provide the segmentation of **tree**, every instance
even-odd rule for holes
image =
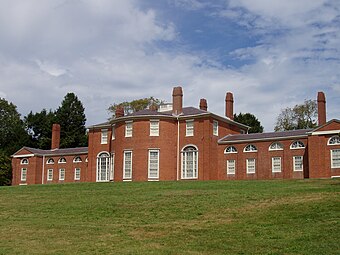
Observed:
[[[248,131],[248,133],[262,133],[264,128],[263,127],[260,122],[253,114],[249,113],[244,113],[246,114],[240,113],[238,115],[234,114],[234,121],[250,126],[250,128]]]
[[[63,148],[76,147],[83,146],[87,146],[87,140],[85,124],[86,120],[85,114],[84,112],[85,110],[81,102],[78,98],[74,93],[68,93],[64,98],[62,102],[60,107],[56,110],[56,123],[60,124],[61,128],[60,143],[60,147]]]
[[[12,174],[11,161],[10,157],[3,151],[0,151],[0,186],[4,186],[11,185]]]
[[[113,117],[115,117],[115,112],[118,106],[119,107],[123,107],[124,109],[124,113],[125,115],[130,114],[134,112],[142,110],[147,108],[153,105],[156,105],[158,108],[163,102],[164,101],[154,98],[155,97],[151,97],[147,98],[144,98],[135,100],[128,102],[127,101],[117,104],[115,103],[108,108],[108,111],[112,113]]]
[[[31,147],[43,149],[50,149],[51,147],[52,126],[55,121],[55,113],[50,110],[48,113],[46,109],[44,109],[40,112],[33,114],[32,110],[24,119],[25,126],[31,140]]]
[[[296,105],[292,108],[288,107],[282,110],[277,119],[276,124],[274,130],[277,131],[293,130],[300,129],[315,128],[317,125],[317,104],[315,100],[304,100],[304,104]]]

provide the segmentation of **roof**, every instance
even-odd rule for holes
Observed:
[[[19,157],[22,155],[15,155],[18,153],[23,150],[26,150],[30,152],[35,156],[59,156],[72,155],[87,154],[88,152],[88,147],[67,148],[63,149],[47,150],[45,150],[27,147],[23,147],[12,156],[15,157]]]
[[[222,138],[217,142],[220,144],[224,144],[242,142],[246,142],[268,140],[289,139],[293,138],[306,137],[308,136],[308,132],[312,131],[312,129],[299,129],[301,130],[296,130],[277,132],[258,133],[246,134],[242,134],[228,135]]]

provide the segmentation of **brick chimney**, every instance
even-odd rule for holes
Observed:
[[[60,125],[58,124],[53,124],[52,129],[52,137],[51,146],[51,150],[59,149],[60,145]]]
[[[325,124],[326,122],[326,101],[325,96],[323,92],[318,92],[317,98],[318,114],[318,124],[319,126]]]
[[[124,115],[124,108],[121,106],[117,106],[115,113],[115,117],[117,118],[125,116]]]
[[[227,117],[233,120],[234,116],[232,115],[234,114],[233,111],[233,105],[234,101],[233,98],[233,94],[231,92],[227,92],[226,94],[225,103],[226,101],[225,108],[226,106],[225,111],[225,113],[226,117]]]
[[[172,93],[173,99],[173,108],[172,112],[174,115],[178,115],[184,112],[182,107],[183,103],[182,99],[183,97],[182,87],[174,87],[173,90],[173,95]]]
[[[208,109],[207,104],[207,100],[203,98],[201,99],[200,100],[199,108],[202,110],[207,111],[207,107]]]

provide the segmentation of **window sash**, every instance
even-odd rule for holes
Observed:
[[[256,171],[256,161],[253,157],[252,159],[246,159],[246,169],[247,173],[255,173]]]
[[[106,129],[102,129],[101,132],[101,144],[107,144],[108,140],[108,130]]]
[[[22,168],[21,171],[21,181],[26,181],[27,179],[27,168]]]
[[[295,156],[293,157],[294,171],[303,171],[303,156]]]
[[[185,151],[183,152],[182,153],[182,179],[196,179],[198,176],[198,152],[196,151]]]
[[[187,121],[186,122],[186,136],[193,136],[194,134],[194,122],[193,120],[189,120]]]
[[[214,136],[218,136],[218,121],[213,121],[213,134]]]
[[[65,180],[65,169],[61,168],[63,169],[59,169],[59,180],[62,180],[60,181]]]
[[[227,173],[228,175],[232,175],[235,174],[236,168],[236,161],[234,160],[227,160]]]
[[[99,156],[97,159],[97,180],[98,182],[102,182],[109,181],[110,169],[110,160],[109,155],[105,155],[106,153],[103,155],[105,156]]]
[[[124,153],[124,157],[123,174],[123,179],[131,179],[132,177],[132,151],[125,151]]]
[[[159,177],[159,150],[149,150],[148,168],[148,178],[151,179],[158,179]]]
[[[125,127],[125,137],[132,137],[133,128],[132,124],[134,123],[130,122],[126,122]]]
[[[53,169],[48,169],[47,177],[47,181],[52,181],[53,179]]]
[[[81,169],[79,168],[75,168],[74,176],[74,180],[80,180]]]
[[[150,136],[159,136],[159,121],[157,120],[151,120],[150,123]]]
[[[272,172],[281,172],[281,167],[282,169],[281,162],[281,157],[272,157]]]
[[[331,150],[331,168],[340,168],[340,149],[333,149],[335,150]]]
[[[115,138],[115,127],[113,124],[112,129],[111,140],[114,140]]]

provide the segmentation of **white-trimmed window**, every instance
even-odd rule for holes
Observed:
[[[303,171],[303,156],[294,156],[293,159],[293,170],[296,171]]]
[[[107,144],[108,140],[108,129],[101,129],[101,144]]]
[[[213,123],[213,134],[214,136],[218,136],[218,121],[214,120]]]
[[[272,157],[272,171],[273,173],[280,172],[281,172],[282,167],[281,162],[281,157]]]
[[[303,142],[299,141],[295,141],[290,145],[290,149],[300,149],[305,148],[305,146]]]
[[[157,149],[151,149],[149,150],[148,161],[148,178],[152,180],[153,179],[159,179],[159,150]]]
[[[27,168],[22,168],[21,171],[21,181],[26,181],[27,179]]]
[[[257,149],[255,145],[250,144],[248,145],[244,148],[244,152],[257,152]]]
[[[63,157],[61,157],[58,161],[58,163],[66,163],[66,159]]]
[[[112,125],[112,134],[111,139],[114,140],[115,140],[115,125]]]
[[[256,172],[256,162],[255,158],[248,158],[250,159],[246,159],[246,170],[247,174],[252,174]]]
[[[125,124],[125,137],[132,137],[133,129],[133,122],[131,121],[126,121]]]
[[[124,151],[124,157],[123,174],[123,179],[126,180],[131,180],[132,178],[132,151]]]
[[[80,156],[76,156],[73,160],[74,163],[78,163],[82,162],[82,160]]]
[[[48,169],[47,172],[47,181],[52,181],[53,179],[53,169]]]
[[[328,141],[328,145],[336,145],[340,144],[340,137],[338,136],[335,136],[331,137]]]
[[[109,153],[105,152],[101,152],[97,157],[97,172],[96,176],[97,182],[104,182],[109,181],[110,175],[110,157]]]
[[[159,120],[150,120],[150,136],[159,136]]]
[[[59,170],[59,180],[61,181],[65,180],[65,170],[66,169],[62,168],[60,169]]]
[[[187,120],[186,123],[186,136],[194,136],[194,120]]]
[[[81,170],[80,168],[75,168],[74,175],[74,180],[80,180],[80,176]]]
[[[234,160],[227,160],[227,174],[230,175],[234,175],[236,170],[236,161]]]
[[[273,142],[269,147],[270,152],[271,151],[278,150],[283,150],[283,145],[279,142]]]
[[[233,146],[230,146],[226,148],[224,152],[226,154],[233,153],[237,153],[237,149]]]
[[[27,158],[23,158],[20,163],[23,165],[29,164],[29,160]]]
[[[197,179],[198,177],[198,151],[196,147],[192,146],[188,146],[184,148],[181,153],[182,155],[182,179]]]
[[[54,164],[54,160],[51,158],[50,157],[47,161],[47,164]]]
[[[340,168],[340,149],[333,149],[335,150],[331,150],[331,168]]]

